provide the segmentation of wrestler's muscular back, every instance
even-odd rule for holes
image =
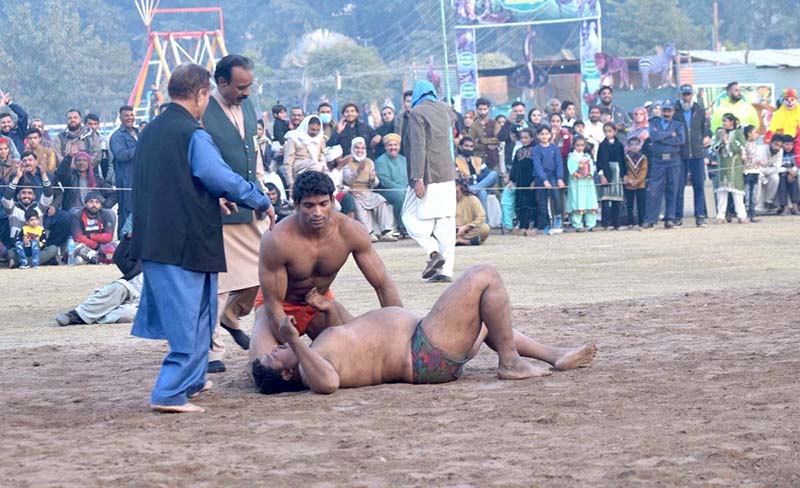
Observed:
[[[341,268],[346,262],[353,249],[352,243],[355,239],[355,233],[362,230],[358,222],[334,211],[325,230],[317,236],[308,236],[303,234],[296,219],[292,218],[287,219],[274,229],[271,239],[277,245],[266,250],[281,253],[285,259],[287,275],[286,302],[304,304],[307,292],[316,287],[321,294],[325,294]]]

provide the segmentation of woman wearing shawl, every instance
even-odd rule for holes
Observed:
[[[287,186],[290,193],[296,176],[308,170],[325,172],[326,167],[323,153],[325,146],[321,120],[317,115],[310,115],[305,118],[297,129],[287,132],[285,136],[284,159],[284,166],[286,170]]]
[[[111,208],[117,203],[116,192],[110,190],[111,186],[98,175],[93,165],[91,155],[81,150],[73,156],[64,158],[56,172],[56,179],[64,189],[62,199],[61,208],[66,211],[79,210],[83,209],[86,195],[93,189],[110,189],[100,192],[104,198],[103,208]]]
[[[373,161],[367,157],[367,148],[365,138],[357,137],[351,140],[351,153],[348,157],[349,161],[343,169],[343,182],[349,187],[356,202],[356,219],[364,225],[371,236],[373,242],[381,241],[392,242],[397,240],[392,234],[392,214],[384,197],[371,190],[379,185],[379,180],[376,173]],[[373,233],[376,222],[380,230],[380,236]]]
[[[746,209],[744,203],[744,197],[743,152],[746,144],[746,140],[739,125],[739,121],[733,114],[727,113],[722,116],[723,127],[717,130],[711,145],[712,149],[716,152],[719,162],[716,178],[714,180],[717,199],[717,218],[719,223],[726,223],[726,214],[728,206],[729,194],[733,195],[734,206],[739,223],[747,223]]]

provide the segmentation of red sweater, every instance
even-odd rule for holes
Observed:
[[[110,210],[101,209],[98,213],[95,219],[90,219],[85,209],[74,218],[72,226],[73,239],[78,243],[82,243],[93,249],[97,249],[99,245],[105,244],[112,241],[114,232],[113,215]]]

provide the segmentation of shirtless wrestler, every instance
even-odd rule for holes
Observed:
[[[500,379],[515,380],[548,375],[552,369],[533,365],[521,357],[530,357],[549,363],[555,371],[564,371],[587,365],[593,360],[597,348],[592,344],[571,348],[559,348],[541,344],[512,329],[509,298],[498,272],[492,266],[480,265],[469,269],[441,295],[428,315],[421,319],[403,308],[389,307],[369,312],[340,326],[327,329],[318,336],[310,346],[301,340],[291,317],[286,317],[280,325],[279,334],[287,346],[277,346],[270,352],[252,363],[255,382],[261,393],[275,393],[309,388],[316,393],[330,394],[340,388],[360,387],[385,383],[441,383],[455,380],[461,375],[464,364],[474,357],[483,342],[496,351],[499,357],[497,374]],[[323,300],[323,307],[332,307],[331,301]]]
[[[374,289],[382,307],[402,305],[396,287],[388,275],[381,259],[374,249],[368,234],[360,223],[335,211],[333,194],[335,189],[330,178],[322,172],[308,171],[299,175],[295,181],[293,197],[297,211],[277,225],[272,232],[266,233],[261,243],[259,269],[261,289],[255,301],[256,315],[250,350],[250,362],[262,356],[279,344],[277,331],[282,320],[288,315],[292,316],[299,335],[307,334],[312,340],[328,327],[340,324],[352,318],[340,304],[323,311],[313,305],[333,298],[329,287],[351,254],[362,273]]]

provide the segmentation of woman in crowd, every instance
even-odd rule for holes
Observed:
[[[541,121],[543,117],[541,109],[535,107],[530,109],[528,113],[528,120],[529,128],[532,129],[534,134],[538,134],[539,127],[540,128],[547,125]],[[538,139],[534,135],[533,140],[534,145],[538,144]]]
[[[83,209],[86,195],[94,189],[99,189],[104,199],[103,208],[112,208],[117,202],[117,192],[111,190],[111,185],[101,178],[93,166],[92,159],[88,153],[81,151],[70,157],[65,157],[60,164],[56,172],[56,178],[64,188],[62,197],[61,208],[66,211],[79,211]]]
[[[519,135],[522,146],[515,153],[508,186],[515,187],[515,210],[518,221],[518,230],[512,233],[519,235],[535,235],[535,231],[530,228],[535,221],[536,203],[536,194],[531,188],[533,181],[533,163],[532,154],[536,139],[532,129],[527,128],[520,131]]]
[[[349,186],[356,202],[356,219],[363,224],[371,236],[373,242],[381,241],[392,242],[397,240],[392,234],[392,214],[384,197],[373,191],[379,184],[373,161],[367,157],[367,150],[365,138],[357,137],[351,141],[351,155],[346,159],[347,163],[343,169],[343,181],[345,185]],[[380,233],[376,235],[373,231],[377,223]]]
[[[284,161],[286,172],[287,185],[290,195],[294,180],[299,174],[309,170],[325,172],[325,164],[323,156],[324,144],[321,119],[316,115],[310,115],[305,118],[297,129],[287,132],[285,136]]]
[[[723,127],[717,130],[711,145],[717,156],[719,162],[717,172],[714,181],[717,200],[717,219],[719,223],[726,223],[726,211],[728,207],[729,194],[733,195],[734,207],[739,223],[747,223],[747,214],[744,202],[744,194],[743,153],[746,143],[744,135],[739,125],[738,119],[732,113],[725,113],[722,118]]]

